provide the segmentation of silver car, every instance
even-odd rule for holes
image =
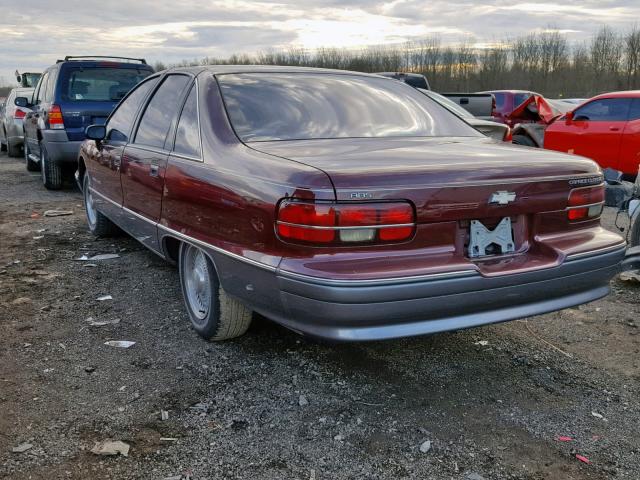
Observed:
[[[16,97],[26,97],[31,98],[34,90],[33,88],[14,88],[10,93],[6,100],[6,104],[0,111],[0,147],[2,151],[7,150],[10,157],[17,157],[21,156],[24,139],[23,119],[30,110],[24,107],[17,107],[14,102]]]
[[[478,118],[474,116],[459,105],[444,96],[432,91],[421,89],[418,90],[432,99],[448,110],[460,117],[467,123],[485,135],[498,141],[511,142],[511,131],[509,127],[504,124]]]

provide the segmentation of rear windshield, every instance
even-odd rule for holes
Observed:
[[[245,142],[260,141],[331,138],[481,136],[477,131],[435,102],[406,84],[389,79],[351,75],[306,73],[248,73],[244,74],[227,74],[217,76],[232,125],[240,139]]]
[[[60,98],[64,101],[103,101],[116,102],[120,100],[138,83],[152,73],[150,70],[144,69],[122,68],[100,68],[72,68],[64,71],[60,85]]]

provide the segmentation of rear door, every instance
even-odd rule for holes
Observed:
[[[640,162],[640,98],[634,98],[632,101],[628,121],[624,129],[622,137],[622,142],[620,152],[620,157],[619,170],[628,175],[637,175]]]
[[[603,168],[618,168],[622,136],[627,121],[631,100],[626,98],[605,98],[592,101],[574,111],[573,119],[567,123],[557,137],[553,145],[547,145],[551,148],[586,157],[594,160]]]
[[[129,220],[128,231],[150,248],[159,251],[155,224],[159,221],[165,172],[169,153],[173,145],[174,133],[178,115],[182,107],[187,87],[192,82],[192,77],[185,74],[171,74],[166,76],[149,101],[141,117],[133,143],[127,146],[122,157],[121,183],[123,191],[123,205]]]
[[[146,66],[142,67],[123,66],[112,62],[94,62],[88,63],[71,61],[63,64],[60,72],[56,100],[62,111],[67,138],[71,141],[81,141],[85,139],[85,130],[87,126],[97,124],[104,124],[117,103],[137,84],[152,73]]]

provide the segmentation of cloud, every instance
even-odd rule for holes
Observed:
[[[480,45],[552,27],[572,39],[583,40],[604,24],[620,30],[630,28],[634,18],[640,17],[640,5],[637,0],[480,0],[394,0],[390,1],[366,0],[213,0],[137,0],[133,1],[111,0],[57,1],[53,9],[49,0],[31,0],[28,8],[17,6],[15,0],[0,0],[0,76],[11,81],[14,69],[42,70],[59,58],[71,54],[93,54],[144,57],[152,61],[175,62],[185,59],[226,56],[232,53],[247,53],[298,46],[313,48],[320,46],[349,47],[400,42],[437,34],[445,42],[457,42],[463,39],[472,39]]]

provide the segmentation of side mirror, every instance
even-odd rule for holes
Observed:
[[[14,103],[16,106],[25,108],[29,107],[29,102],[28,98],[24,97],[16,97]]]
[[[106,135],[106,127],[103,125],[91,125],[86,128],[85,133],[86,138],[92,140],[99,142],[105,139]]]
[[[569,124],[573,121],[574,115],[574,113],[572,112],[567,112],[565,115],[565,121],[568,125]]]

